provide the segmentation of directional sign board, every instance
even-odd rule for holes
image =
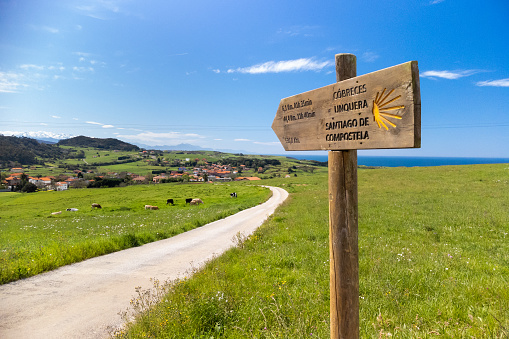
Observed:
[[[286,151],[319,150],[387,149],[392,148],[420,148],[420,132],[421,128],[420,113],[421,106],[420,97],[419,74],[417,61],[411,61],[406,63],[346,80],[281,100],[272,127]]]

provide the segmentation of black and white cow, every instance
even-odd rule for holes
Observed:
[[[229,195],[233,198],[237,198],[237,194],[238,193],[234,192]]]

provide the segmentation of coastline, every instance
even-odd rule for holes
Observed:
[[[358,166],[365,166],[388,167],[426,167],[435,166],[458,165],[486,164],[509,163],[509,158],[478,158],[456,157],[418,157],[396,156],[358,156]],[[283,155],[288,157],[300,160],[314,160],[322,162],[328,161],[328,155],[302,155]]]

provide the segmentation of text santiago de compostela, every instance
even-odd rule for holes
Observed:
[[[325,130],[328,131],[360,127],[365,127],[369,126],[369,117],[360,117],[359,119],[355,118],[346,120],[334,121],[325,123]],[[325,138],[327,142],[362,140],[369,139],[369,133],[366,131],[359,131],[332,133],[325,134]],[[365,99],[334,105],[334,113],[345,113],[368,108],[367,100]],[[339,89],[333,92],[333,100],[354,96],[367,92],[366,84],[360,85],[344,89]],[[283,117],[283,121],[287,123],[308,118],[313,118],[317,115],[313,112],[296,113],[296,115],[288,114]],[[301,108],[312,105],[312,100],[308,99],[295,102],[292,104],[282,104],[282,111],[287,112],[297,108]],[[286,143],[299,143],[298,138],[291,138],[285,138]]]

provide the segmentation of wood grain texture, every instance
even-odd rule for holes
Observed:
[[[328,163],[329,167],[329,238],[330,260],[330,319],[331,339],[348,338],[359,339],[359,289],[358,256],[358,221],[357,150],[349,150],[345,151],[329,151]],[[348,54],[336,55],[337,78],[339,82],[346,77],[355,76],[355,56]]]

